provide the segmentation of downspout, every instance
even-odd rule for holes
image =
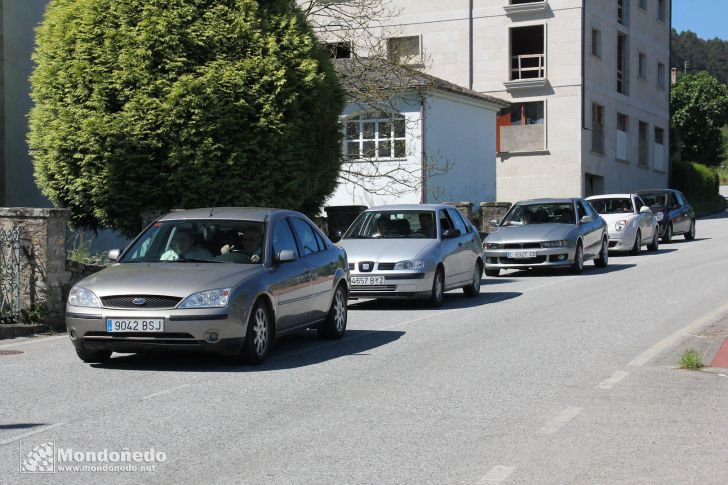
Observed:
[[[668,69],[665,74],[665,79],[668,84],[668,124],[667,135],[668,141],[667,145],[668,157],[667,171],[668,177],[668,187],[672,187],[672,174],[673,158],[670,152],[670,147],[672,143],[671,137],[672,133],[672,118],[673,114],[672,105],[672,92],[673,88],[670,62],[668,62]],[[670,0],[669,3],[670,14],[668,40],[669,46],[668,59],[672,60],[672,37],[673,19],[672,0]]]
[[[586,1],[582,0],[581,36],[581,96],[582,100],[581,113],[581,122],[583,130],[588,130],[586,123],[586,102],[585,95],[586,91],[585,87],[586,81],[585,77],[586,39],[585,31],[586,25]]]
[[[421,194],[420,203],[425,204],[427,201],[426,193],[427,187],[427,180],[426,151],[426,142],[425,137],[426,129],[425,131],[426,117],[425,96],[419,88],[418,90],[420,101],[420,139],[421,147],[420,145],[421,168]]]
[[[468,62],[469,70],[469,81],[468,86],[470,90],[473,90],[474,80],[474,74],[473,76],[474,68],[473,64],[474,60],[474,39],[473,20],[473,16],[474,0],[469,0],[469,64]]]

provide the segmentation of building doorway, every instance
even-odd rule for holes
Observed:
[[[585,176],[584,197],[589,197],[595,195],[600,195],[604,193],[604,177],[592,174],[586,173]]]

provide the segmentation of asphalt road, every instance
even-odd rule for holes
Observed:
[[[659,254],[612,257],[608,269],[596,270],[590,262],[584,274],[507,272],[499,278],[486,278],[480,298],[466,299],[460,291],[447,293],[444,308],[433,310],[415,303],[359,302],[351,304],[348,336],[341,342],[323,342],[310,332],[283,339],[266,364],[258,367],[231,366],[211,357],[194,355],[116,356],[106,366],[80,363],[65,336],[0,342],[0,351],[21,350],[22,354],[0,356],[0,482],[103,483],[466,483],[728,483],[728,416],[725,412],[728,379],[718,373],[676,371],[665,358],[689,334],[728,314],[728,213],[698,222],[696,241],[662,245]],[[86,451],[155,449],[167,454],[153,472],[19,474],[20,452],[50,441],[58,448]]]

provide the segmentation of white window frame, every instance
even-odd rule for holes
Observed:
[[[345,159],[349,161],[367,161],[376,160],[380,161],[399,160],[403,160],[407,158],[407,121],[404,115],[393,113],[388,117],[380,116],[385,113],[364,112],[355,114],[343,120],[343,154]],[[390,144],[390,157],[381,157],[379,154],[379,146],[382,141],[388,141]],[[364,123],[374,123],[374,138],[364,138]],[[364,147],[365,142],[374,142],[374,157],[369,157],[365,156]],[[355,138],[348,138],[348,131],[351,123],[358,123],[358,136]],[[390,123],[389,137],[382,137],[380,131],[380,125],[384,123]],[[396,136],[395,129],[395,122],[401,121],[404,126],[404,131],[403,136]],[[358,142],[358,153],[354,156],[350,156],[349,147],[353,142]],[[404,146],[404,152],[401,156],[397,156],[396,149],[397,142],[401,142]]]

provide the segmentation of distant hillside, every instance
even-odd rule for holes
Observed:
[[[716,38],[709,40],[700,39],[694,32],[686,31],[679,33],[673,28],[672,33],[672,48],[671,67],[678,67],[682,73],[685,59],[689,61],[689,72],[706,70],[728,85],[728,41]]]

